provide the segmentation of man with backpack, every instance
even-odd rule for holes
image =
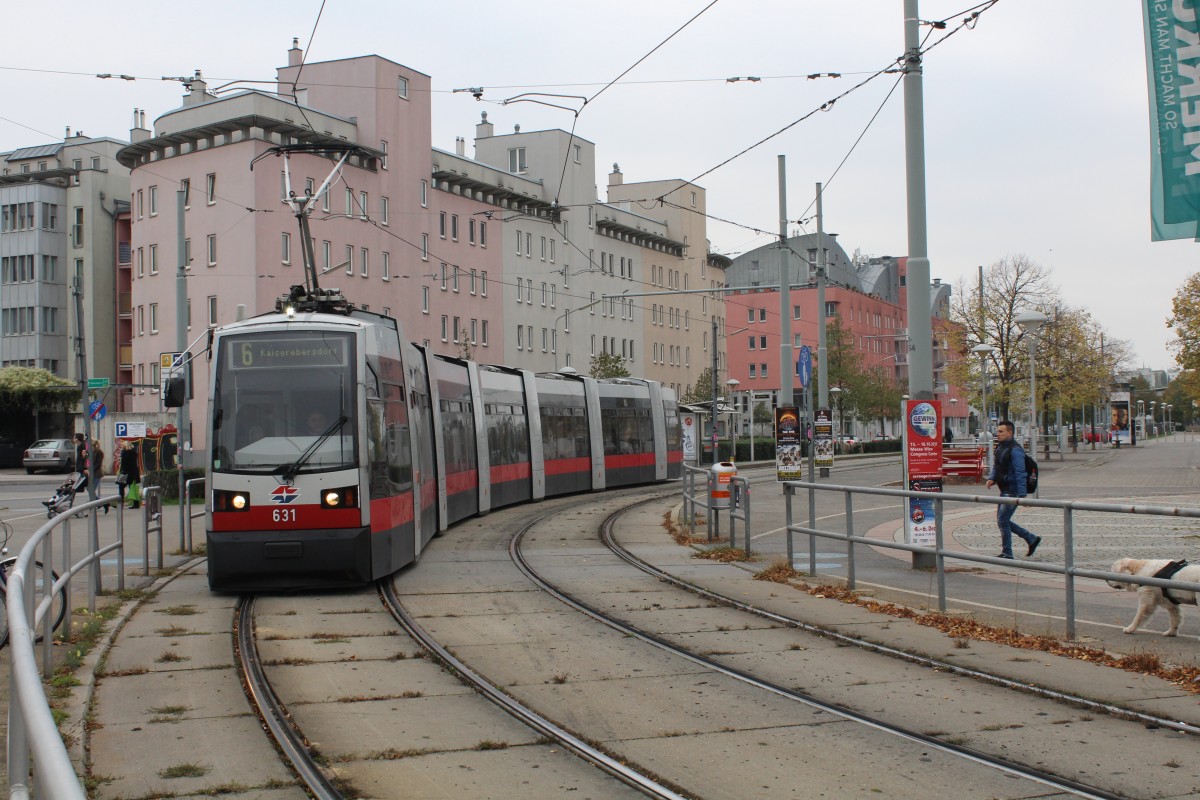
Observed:
[[[997,431],[997,443],[992,472],[987,481],[987,488],[998,485],[1002,497],[1025,497],[1030,490],[1029,483],[1030,478],[1026,466],[1027,457],[1023,449],[1014,439],[1015,426],[1011,420],[1004,420],[999,423]],[[1004,504],[997,507],[997,523],[1001,533],[1002,547],[1000,558],[1013,559],[1012,536],[1014,532],[1027,543],[1027,558],[1032,556],[1041,542],[1041,538],[1013,522],[1012,518],[1016,510],[1016,505]]]

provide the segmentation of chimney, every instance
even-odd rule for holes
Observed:
[[[130,131],[130,143],[137,143],[151,138],[151,134],[145,127],[145,115],[143,110],[135,108],[133,111],[133,126]]]
[[[298,42],[298,38],[293,38],[292,48],[288,52],[288,66],[299,66],[303,60],[303,52],[299,47]]]
[[[623,176],[619,168],[618,163],[613,163],[613,170],[609,175],[608,185],[611,186],[623,185]]]
[[[193,79],[184,84],[188,92],[184,97],[183,104],[186,107],[201,105],[215,98],[207,93],[207,83],[203,80],[201,71],[197,69]]]
[[[66,126],[64,139],[70,139],[72,135],[70,126]]]
[[[481,113],[481,122],[476,127],[476,139],[492,138],[494,131],[494,126],[487,121],[487,111]]]
[[[520,133],[520,125],[515,123],[514,128],[514,133]]]
[[[455,151],[458,156],[465,156],[465,141],[464,137],[456,137],[455,146]]]

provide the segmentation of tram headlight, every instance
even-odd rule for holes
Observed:
[[[358,486],[353,486],[321,490],[321,507],[329,509],[344,508],[354,508],[358,506]]]
[[[213,495],[213,511],[228,512],[247,511],[250,507],[250,501],[249,494],[244,491],[214,490]]]

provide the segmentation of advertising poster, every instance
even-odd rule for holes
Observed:
[[[682,450],[685,463],[697,464],[697,416],[693,414],[683,414],[681,418]]]
[[[815,452],[815,465],[819,468],[828,468],[834,465],[834,446],[832,413],[829,408],[816,409],[813,433]]]
[[[1125,444],[1136,444],[1134,431],[1135,427],[1131,424],[1130,405],[1130,391],[1116,391],[1109,394],[1110,415],[1113,440]]]
[[[904,424],[904,465],[909,491],[942,492],[942,418],[940,401],[914,400],[903,400]],[[933,499],[925,498],[905,498],[905,543],[927,546],[935,544],[936,523]]]
[[[777,407],[775,411],[775,427],[777,474],[777,481],[801,480],[803,478],[801,436],[797,407]]]

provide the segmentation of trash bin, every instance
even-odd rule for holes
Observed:
[[[737,475],[737,468],[735,464],[730,462],[720,462],[713,465],[711,469],[713,476],[710,500],[711,507],[715,509],[729,509],[730,503],[731,479]]]

